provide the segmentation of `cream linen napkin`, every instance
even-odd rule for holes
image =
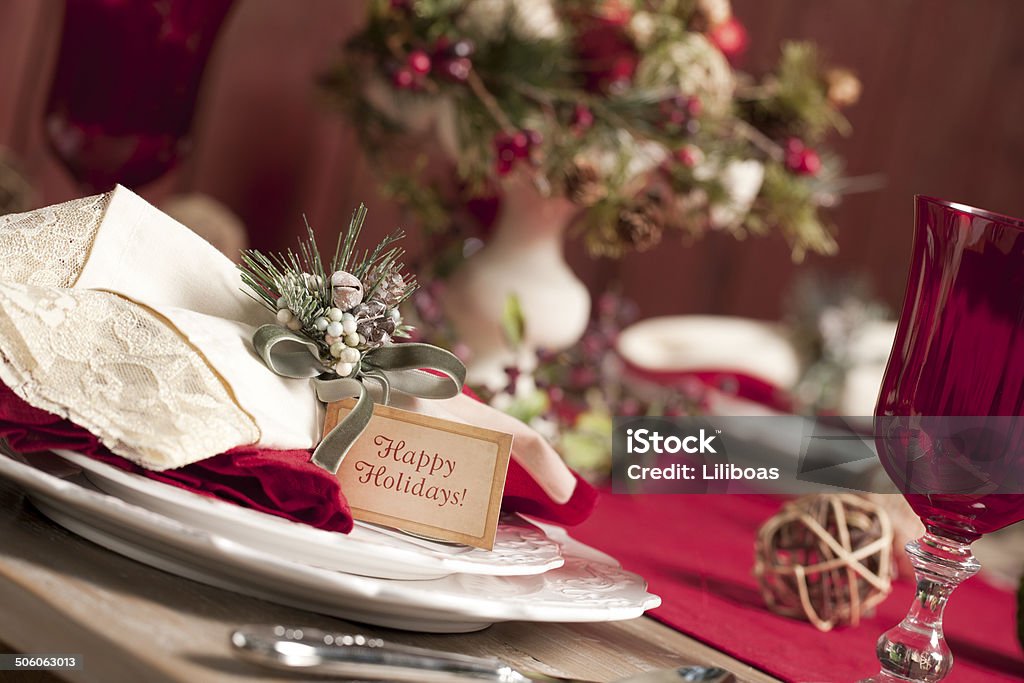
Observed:
[[[321,409],[306,381],[283,378],[268,371],[249,344],[256,325],[266,322],[267,313],[240,290],[241,282],[234,264],[205,241],[120,185],[113,192],[0,219],[0,378],[29,404],[69,418],[93,432],[114,452],[153,470],[179,467],[248,443],[272,449],[310,449],[318,439]]]
[[[286,379],[268,370],[255,352],[250,341],[257,326],[271,321],[268,312],[242,292],[236,265],[200,237],[120,185],[112,192],[21,214],[0,217],[0,379],[32,406],[63,416],[93,432],[111,451],[154,471],[180,467],[250,443],[269,449],[310,449],[318,443],[324,412],[307,380]],[[525,424],[464,396],[437,402],[398,396],[401,407],[515,434],[515,457],[554,501],[562,504],[571,497],[577,481],[550,446]]]

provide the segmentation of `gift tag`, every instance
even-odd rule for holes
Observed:
[[[513,439],[512,435],[377,404],[368,426],[344,457],[337,474],[355,519],[384,525],[439,540],[456,542],[490,550],[493,546]],[[355,399],[328,404],[324,433],[328,433],[354,406]]]

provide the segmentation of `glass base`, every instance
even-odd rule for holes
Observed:
[[[913,679],[892,675],[883,671],[876,675],[869,678],[862,679],[857,683],[915,683],[915,679]]]
[[[876,649],[882,672],[875,676],[860,683],[935,683],[946,677],[952,667],[953,657],[944,639],[942,629],[942,614],[949,596],[958,584],[977,573],[980,567],[968,543],[940,535],[935,529],[931,529],[923,537],[908,544],[905,548],[916,573],[917,587],[915,597],[907,616],[902,622],[879,638]]]

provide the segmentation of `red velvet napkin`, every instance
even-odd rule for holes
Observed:
[[[30,406],[0,382],[0,437],[6,438],[13,448],[23,453],[60,449],[72,450],[157,481],[200,494],[326,530],[346,533],[352,529],[351,512],[336,477],[309,462],[309,451],[283,451],[241,447],[178,469],[155,472],[144,469],[112,453],[91,433],[67,420]],[[597,492],[579,476],[573,497],[563,505],[553,502],[526,471],[513,459],[509,467],[502,506],[504,510],[523,513],[567,525],[579,524],[589,516],[596,502]]]

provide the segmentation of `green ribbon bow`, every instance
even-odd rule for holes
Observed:
[[[292,378],[312,378],[318,400],[327,403],[358,396],[355,406],[323,439],[313,453],[312,462],[335,474],[349,449],[365,429],[372,417],[374,400],[366,386],[367,380],[376,383],[381,389],[382,403],[388,405],[392,390],[422,398],[433,399],[451,398],[460,394],[465,380],[466,368],[458,358],[442,348],[422,343],[405,343],[381,347],[363,352],[359,369],[353,377],[324,379],[325,370],[319,358],[319,350],[314,342],[278,325],[268,324],[257,329],[253,337],[254,347],[269,369],[279,375]],[[438,371],[441,375],[426,373],[422,369]]]

